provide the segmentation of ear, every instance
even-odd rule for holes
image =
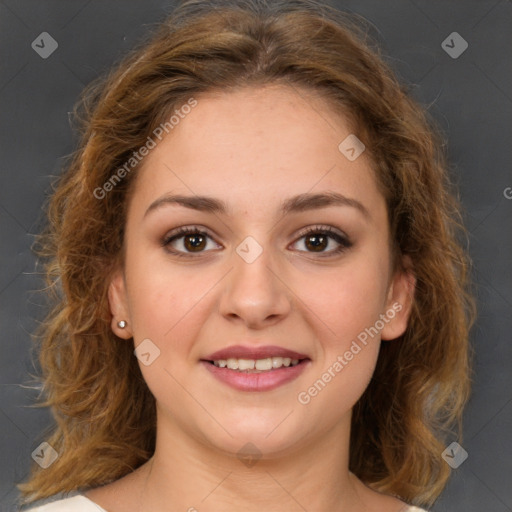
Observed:
[[[409,256],[405,255],[402,259],[403,264],[396,272],[390,284],[386,304],[386,310],[384,314],[388,320],[381,332],[381,340],[394,340],[403,334],[406,330],[412,307],[416,283],[416,278],[414,275],[412,261]]]
[[[123,272],[119,270],[113,276],[109,285],[108,292],[108,297],[110,309],[112,316],[111,327],[113,332],[119,337],[125,339],[129,339],[133,336],[132,325],[128,305],[126,289],[126,285]],[[122,328],[118,327],[118,322],[122,320],[126,322],[126,327]]]

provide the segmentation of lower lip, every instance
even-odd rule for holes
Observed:
[[[311,361],[307,359],[294,366],[284,367],[258,373],[246,373],[219,367],[207,361],[200,361],[217,379],[238,390],[243,391],[270,391],[295,379],[304,371]]]

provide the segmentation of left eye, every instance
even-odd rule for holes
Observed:
[[[309,230],[300,237],[296,243],[303,240],[302,245],[306,247],[306,251],[300,251],[303,252],[326,253],[338,253],[352,246],[352,244],[347,237],[340,234],[330,228],[315,228]],[[332,241],[339,245],[333,249],[327,250],[332,244]]]

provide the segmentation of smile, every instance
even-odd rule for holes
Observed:
[[[255,392],[259,392],[270,391],[289,383],[297,378],[311,363],[311,359],[295,359],[276,357],[271,357],[263,359],[233,359],[209,361],[202,360],[200,362],[204,367],[215,379],[228,386],[238,391]]]
[[[231,370],[244,371],[254,371],[254,373],[258,371],[269,371],[283,367],[295,366],[299,363],[300,359],[292,359],[288,357],[269,357],[261,359],[241,359],[233,358],[216,360],[211,362],[216,366],[222,368],[227,368]]]

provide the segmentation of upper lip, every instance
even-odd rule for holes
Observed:
[[[268,346],[249,347],[241,345],[234,345],[229,347],[219,350],[205,357],[204,360],[212,361],[225,360],[230,358],[241,359],[254,359],[252,360],[265,359],[271,357],[279,357],[295,359],[308,359],[308,356],[282,347],[266,345]]]

